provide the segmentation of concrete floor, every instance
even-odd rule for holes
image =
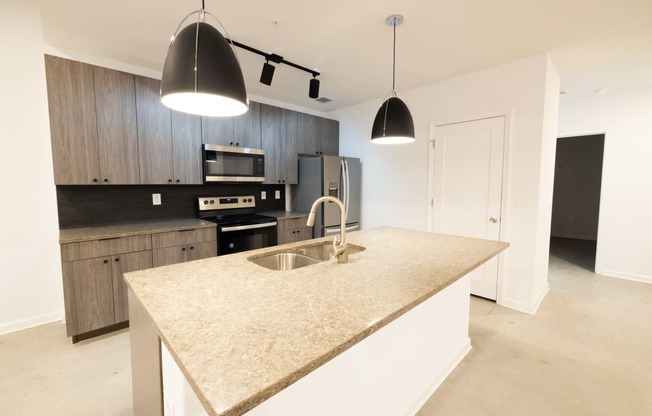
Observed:
[[[564,241],[553,242],[549,279],[551,289],[536,316],[525,315],[478,298],[472,298],[470,328],[473,349],[423,407],[417,416],[464,415],[628,415],[652,415],[652,285],[602,277],[591,272],[591,249]],[[62,324],[51,324],[0,337],[0,416],[47,415],[91,415],[132,416],[129,347],[129,332],[125,330],[72,345]]]

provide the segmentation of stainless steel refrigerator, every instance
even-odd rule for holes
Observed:
[[[294,188],[292,192],[292,210],[308,212],[316,199],[322,196],[334,196],[342,201],[346,209],[346,231],[353,231],[359,229],[360,213],[361,178],[361,159],[335,156],[321,156],[299,159],[298,176],[299,183]],[[340,230],[340,213],[337,205],[331,202],[318,205],[313,232],[313,238],[338,234]]]

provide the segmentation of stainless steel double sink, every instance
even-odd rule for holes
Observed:
[[[330,249],[332,242],[324,242],[316,244],[313,243],[302,246],[296,247],[290,251],[286,251],[255,256],[248,258],[249,261],[260,266],[273,270],[291,270],[331,260]],[[364,247],[351,244],[347,244],[349,255],[365,250]]]

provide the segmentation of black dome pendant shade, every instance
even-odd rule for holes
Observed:
[[[387,18],[386,23],[393,27],[394,32],[393,55],[393,82],[391,96],[383,102],[375,117],[372,129],[371,139],[373,143],[384,144],[399,144],[413,142],[415,139],[415,134],[413,118],[405,102],[398,98],[395,89],[396,45],[396,26],[400,25],[404,20],[402,16],[398,15],[393,15]]]
[[[235,116],[245,113],[248,109],[248,100],[243,77],[238,60],[232,47],[220,32],[208,23],[198,21],[189,25],[175,35],[170,45],[163,68],[160,94],[162,103],[168,107],[178,111],[205,116]],[[202,9],[194,13],[208,14]]]
[[[410,112],[406,104],[399,97],[389,97],[381,106],[376,115],[372,129],[372,142],[382,144],[395,144],[411,142],[415,140],[414,122]]]

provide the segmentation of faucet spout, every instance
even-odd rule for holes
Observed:
[[[337,198],[329,196],[324,196],[317,199],[313,204],[310,211],[306,225],[311,227],[314,225],[316,209],[322,202],[331,202],[336,204],[340,210],[340,238],[338,243],[336,236],[333,240],[333,245],[331,249],[331,254],[337,258],[339,263],[346,263],[348,260],[348,254],[345,231],[346,231],[346,211],[342,202]]]

